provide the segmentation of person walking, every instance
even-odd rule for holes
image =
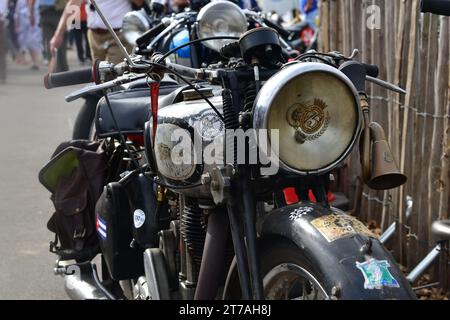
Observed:
[[[16,7],[15,15],[16,31],[18,35],[18,41],[21,53],[30,53],[32,63],[31,70],[39,70],[39,56],[42,48],[41,31],[39,27],[38,11],[32,0],[18,0]]]
[[[116,44],[112,36],[108,31],[105,25],[96,11],[92,4],[88,6],[87,13],[87,24],[88,30],[87,34],[91,51],[91,56],[94,61],[98,59],[102,60],[106,60],[113,63],[119,63],[125,58]],[[131,3],[141,3],[141,0],[97,0],[96,2],[111,25],[114,30],[125,45],[121,29],[124,15],[132,10]],[[66,10],[61,18],[57,29],[50,43],[51,49],[57,49],[62,45],[68,19],[70,18],[70,10]],[[84,0],[69,0],[66,7],[75,5],[80,6]],[[132,50],[131,46],[126,45],[128,52]]]
[[[7,27],[6,32],[7,32],[8,48],[10,52],[13,59],[16,63],[21,64],[24,62],[24,58],[20,51],[20,47],[18,42],[16,28],[15,15],[17,0],[7,0],[7,18],[6,23]]]
[[[50,47],[50,41],[58,26],[59,21],[63,13],[66,4],[68,0],[31,0],[33,5],[37,4],[39,11],[43,38],[44,54],[44,60],[48,62],[55,56],[56,58],[56,65],[54,71],[59,72],[66,71],[69,69],[67,59],[67,36],[64,32],[62,36],[61,44],[65,44],[59,47],[57,51],[52,51]]]
[[[89,43],[87,35],[88,28],[87,27],[87,15],[86,8],[87,2],[84,0],[80,7],[80,23],[79,28],[75,28],[72,30],[74,34],[77,53],[78,59],[81,65],[85,64],[87,60],[92,60],[91,56]]]

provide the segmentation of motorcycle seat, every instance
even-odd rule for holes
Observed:
[[[433,222],[431,229],[433,234],[443,240],[450,240],[450,220],[439,220],[441,221],[437,221]]]
[[[151,112],[150,97],[150,92],[148,87],[144,88],[138,88],[130,90],[124,90],[111,93],[108,96],[114,116],[122,134],[141,134],[144,130],[145,123],[150,117]],[[118,135],[118,131],[108,106],[104,97],[99,100],[96,111],[95,120],[96,135],[100,138],[104,138]],[[182,97],[181,91],[184,88],[179,85],[166,85],[160,87],[159,109],[175,102]]]

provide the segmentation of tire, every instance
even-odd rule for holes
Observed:
[[[314,269],[296,245],[286,239],[278,238],[273,238],[268,241],[260,242],[261,253],[260,251],[261,273],[261,277],[264,283],[264,291],[265,299],[282,299],[278,297],[269,296],[267,279],[268,281],[268,275],[278,266],[289,266],[293,265],[297,266],[299,270],[303,270],[310,275],[311,275],[323,292],[321,299],[329,299],[328,295],[324,292],[330,284],[325,281],[321,275],[313,271]],[[239,279],[236,264],[236,259],[234,259],[231,268],[232,272],[229,273],[223,298],[225,300],[241,300],[242,298]],[[294,299],[299,297],[286,297]]]
[[[261,276],[263,280],[265,298],[269,300],[284,300],[288,299],[307,300],[321,300],[330,299],[327,293],[327,288],[331,288],[332,284],[326,282],[323,276],[319,273],[315,269],[302,253],[301,249],[291,242],[283,239],[276,239],[276,240],[264,246],[261,255]],[[284,284],[280,289],[280,283]],[[278,276],[280,281],[276,279]]]
[[[99,98],[95,96],[90,96],[85,98],[85,102],[78,113],[75,122],[73,130],[72,138],[75,140],[89,140],[93,138],[94,134],[94,121],[96,110],[97,105]]]

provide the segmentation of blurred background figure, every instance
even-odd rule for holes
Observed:
[[[124,57],[118,46],[115,43],[112,36],[108,31],[106,27],[92,4],[86,6],[87,18],[87,35],[93,62],[97,59],[109,61],[113,63],[118,63],[122,61]],[[96,2],[110,23],[112,27],[124,44],[126,43],[123,38],[121,29],[123,20],[125,14],[132,10],[132,4],[142,5],[144,0],[97,0]],[[50,42],[50,50],[59,49],[63,45],[67,22],[71,15],[71,10],[65,10],[60,20],[57,28]],[[67,8],[74,5],[78,6],[82,5],[85,0],[69,0],[67,4]],[[131,52],[132,48],[130,45],[127,50]]]
[[[189,0],[172,0],[168,2],[169,10],[169,12],[173,12],[178,13],[183,11],[188,7],[190,3]]]
[[[57,52],[52,52],[50,49],[50,41],[58,26],[59,21],[63,13],[66,4],[68,0],[30,0],[34,3],[37,3],[39,9],[41,21],[41,26],[43,38],[44,56],[44,60],[47,64],[51,60],[53,55],[55,55],[56,61],[54,72],[60,72],[69,70],[67,59],[67,37],[64,32],[61,43],[62,45],[58,48]]]
[[[18,42],[16,30],[15,19],[15,11],[17,0],[6,0],[4,4],[7,3],[6,27],[6,38],[7,36],[6,42],[8,45],[8,49],[11,55],[13,60],[17,60],[16,59],[19,53],[20,56],[20,48]]]
[[[4,1],[0,1],[0,83],[4,83],[6,80],[6,49],[7,41],[6,34],[7,12],[8,8],[6,0]]]
[[[318,0],[300,0],[300,9],[301,17],[302,21],[306,21],[310,23],[316,28],[316,20],[318,13]]]
[[[87,25],[87,16],[86,7],[88,1],[84,0],[80,7],[80,28],[74,28],[72,31],[74,35],[78,59],[81,65],[85,65],[86,63],[90,63],[91,59],[90,47],[87,35],[88,28]]]
[[[258,4],[256,0],[238,0],[237,4],[243,9],[246,9],[256,11],[260,11],[259,5]]]
[[[20,53],[24,58],[23,63],[26,64],[25,54],[28,53],[30,54],[32,64],[31,69],[34,70],[39,70],[39,58],[42,48],[42,40],[41,31],[39,27],[39,16],[37,8],[32,0],[18,0],[15,9],[15,20],[18,43],[20,47]]]

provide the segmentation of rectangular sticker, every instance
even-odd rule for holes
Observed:
[[[311,224],[326,238],[328,242],[332,242],[339,239],[352,236],[359,234],[365,236],[373,237],[376,238],[375,234],[374,234],[361,222],[355,218],[351,216],[343,214],[330,214],[332,215],[323,216],[311,221]]]

